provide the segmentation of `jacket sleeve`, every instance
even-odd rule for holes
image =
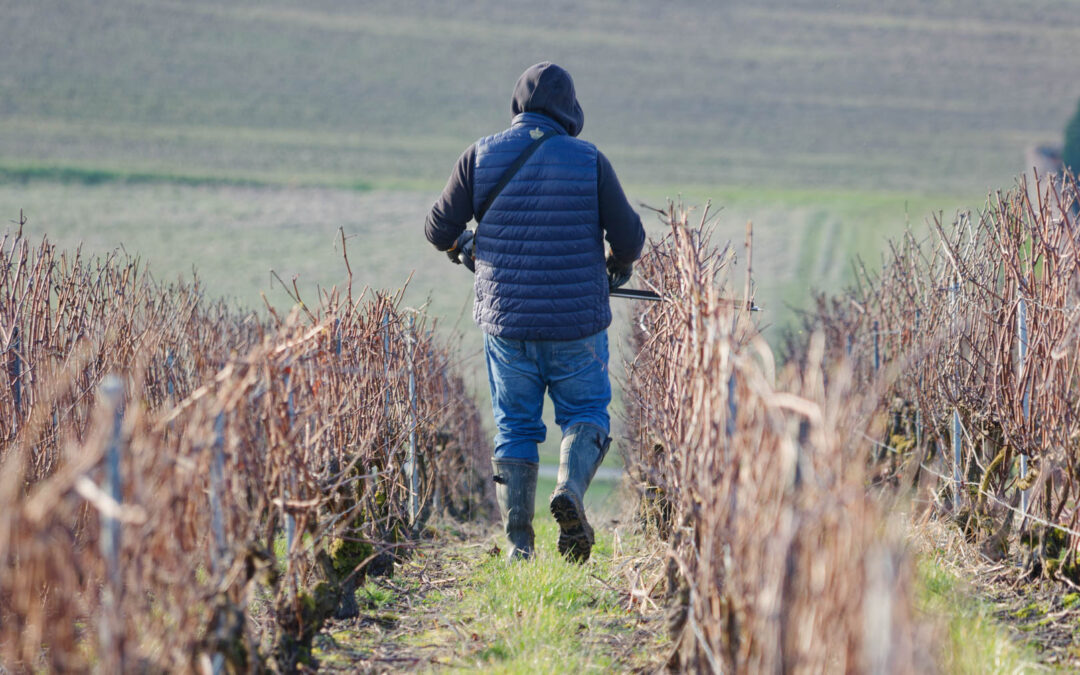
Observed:
[[[645,240],[645,233],[639,216],[630,205],[615,173],[609,161],[603,154],[598,152],[598,184],[600,224],[605,233],[605,237],[611,248],[612,253],[619,262],[629,264],[639,259]]]
[[[449,250],[473,216],[473,182],[475,159],[475,144],[466,149],[459,158],[440,197],[437,199],[427,217],[425,225],[425,234],[429,242],[441,251]]]

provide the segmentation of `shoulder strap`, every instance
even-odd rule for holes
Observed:
[[[542,135],[534,140],[516,159],[504,172],[497,183],[488,194],[486,198],[474,215],[477,223],[477,230],[482,219],[500,193],[529,158],[538,148],[545,141],[556,134],[550,131],[545,131]]]

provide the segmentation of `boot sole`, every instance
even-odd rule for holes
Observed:
[[[572,561],[582,563],[589,559],[594,541],[594,535],[593,530],[586,520],[583,507],[580,508],[568,494],[557,494],[551,500],[549,506],[552,514],[560,528],[558,547],[560,554]]]

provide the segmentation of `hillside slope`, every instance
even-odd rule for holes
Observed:
[[[976,192],[1011,181],[1021,170],[1024,145],[1058,139],[1078,93],[1072,82],[1080,23],[1076,0],[1038,0],[1020,5],[962,0],[942,4],[905,0],[883,9],[852,1],[687,2],[658,5],[644,0],[512,5],[485,0],[464,6],[423,0],[352,3],[329,0],[303,3],[245,0],[228,3],[112,0],[90,3],[1,1],[0,9],[0,166],[18,174],[42,165],[338,185],[438,185],[464,145],[506,122],[512,82],[524,67],[543,58],[558,61],[574,73],[586,113],[585,137],[604,146],[627,183],[652,186],[731,185],[824,186]]]

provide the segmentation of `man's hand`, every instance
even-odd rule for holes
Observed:
[[[447,250],[447,254],[451,261],[457,264],[464,264],[470,272],[475,272],[475,265],[474,252],[475,246],[474,235],[474,231],[467,229],[460,235],[451,248]]]
[[[614,290],[624,285],[630,280],[633,271],[633,267],[632,263],[623,263],[619,261],[610,253],[606,260],[606,267],[609,284],[609,291]]]

